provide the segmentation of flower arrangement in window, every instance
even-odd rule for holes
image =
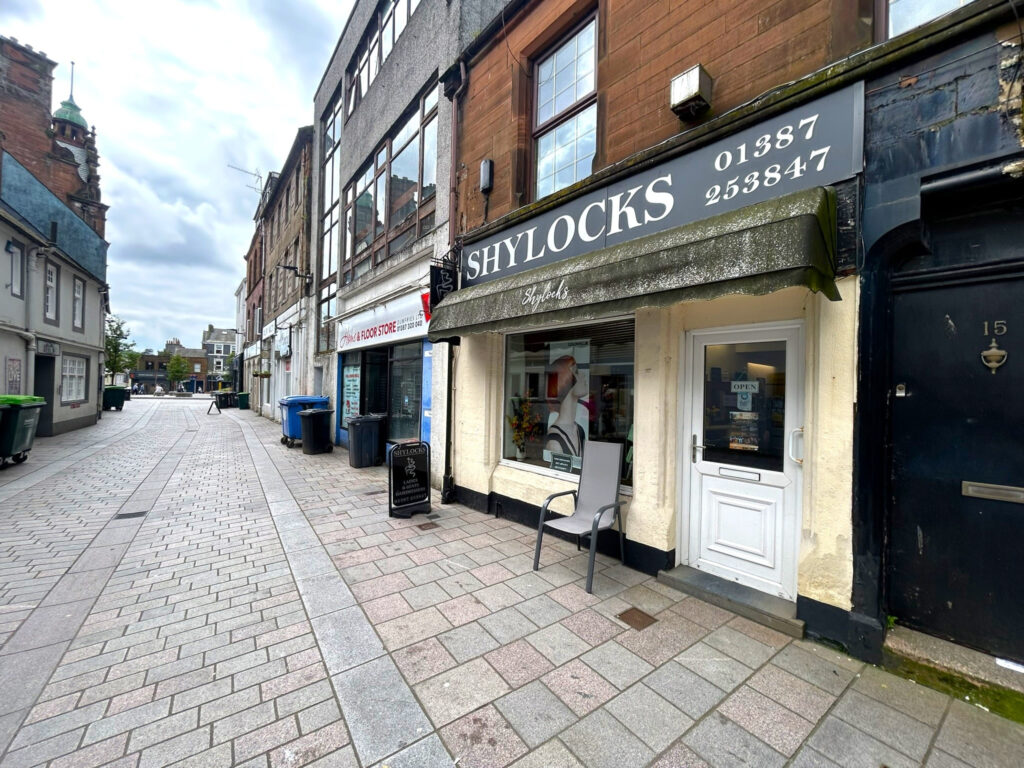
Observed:
[[[541,417],[532,413],[528,391],[527,397],[513,397],[510,402],[511,412],[506,418],[508,424],[512,431],[512,440],[517,452],[517,458],[522,458],[525,454],[525,447],[528,440],[541,438],[543,430],[543,423]]]

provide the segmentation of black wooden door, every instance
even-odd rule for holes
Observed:
[[[892,489],[887,565],[887,609],[900,623],[1005,657],[1024,660],[1024,408],[1024,274],[1021,270],[997,272],[990,269],[968,270],[922,280],[899,279],[894,282],[892,368]],[[998,369],[985,365],[984,351],[992,365],[1003,359]]]

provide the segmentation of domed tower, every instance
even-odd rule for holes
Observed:
[[[61,144],[69,143],[75,146],[84,147],[86,138],[89,133],[88,125],[83,117],[80,109],[73,99],[73,89],[67,100],[63,101],[53,116],[53,128],[55,136]]]
[[[74,62],[72,62],[70,93],[53,115],[52,126],[55,154],[59,154],[62,150],[70,154],[77,169],[77,174],[81,182],[75,190],[68,190],[69,202],[100,236],[104,236],[106,206],[101,203],[95,128],[90,129],[73,97],[74,77]]]

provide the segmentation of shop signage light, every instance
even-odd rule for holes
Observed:
[[[667,230],[798,191],[838,182],[853,177],[862,170],[864,83],[857,83],[735,134],[563,204],[497,234],[465,246],[460,285],[465,288]]]

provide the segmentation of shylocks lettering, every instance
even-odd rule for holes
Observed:
[[[569,290],[565,285],[565,281],[561,280],[556,288],[553,289],[551,282],[547,283],[542,286],[531,286],[524,291],[524,295],[522,301],[523,306],[528,306],[535,311],[546,302],[556,300],[566,300],[569,296]]]

